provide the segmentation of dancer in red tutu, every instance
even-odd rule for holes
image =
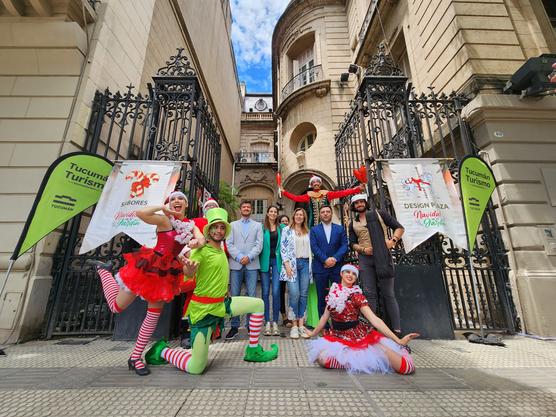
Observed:
[[[138,251],[124,254],[126,263],[114,277],[111,272],[112,264],[88,259],[87,264],[95,266],[100,277],[107,304],[113,313],[118,313],[124,310],[139,296],[148,302],[147,313],[140,329],[135,347],[128,361],[128,366],[141,376],[151,373],[142,360],[142,354],[156,327],[164,302],[170,302],[179,293],[194,290],[195,280],[184,280],[183,266],[178,260],[179,255],[187,255],[188,251],[205,243],[204,237],[192,220],[186,219],[187,198],[181,191],[175,191],[170,194],[167,205],[148,207],[137,211],[137,217],[146,223],[157,226],[157,245],[153,248],[141,247]],[[155,214],[161,210],[163,214]]]
[[[341,268],[341,284],[333,283],[326,298],[327,307],[316,328],[309,335],[317,335],[323,328],[330,317],[332,326],[330,332],[323,337],[309,342],[309,362],[317,362],[325,368],[344,368],[351,372],[378,373],[389,373],[393,371],[402,374],[409,374],[415,371],[413,360],[405,346],[414,338],[419,337],[418,333],[411,333],[400,339],[388,328],[384,322],[373,313],[359,286],[354,285],[358,277],[358,271],[355,266],[347,264]],[[370,324],[359,320],[360,313],[368,320]]]

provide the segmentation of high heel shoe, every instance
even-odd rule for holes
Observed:
[[[150,374],[151,373],[148,367],[141,368],[137,368],[135,367],[135,363],[141,359],[134,360],[130,359],[128,359],[128,369],[130,370],[134,370],[137,375],[141,376],[145,376]]]
[[[94,267],[97,269],[101,269],[109,271],[112,271],[113,267],[112,263],[111,261],[107,261],[105,262],[100,260],[94,259],[88,259],[85,261],[85,265]]]

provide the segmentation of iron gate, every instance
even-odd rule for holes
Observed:
[[[125,93],[105,91],[97,91],[94,98],[84,149],[104,156],[111,160],[168,160],[188,162],[182,170],[178,185],[188,196],[189,203],[188,216],[193,217],[199,213],[198,197],[205,190],[217,197],[221,150],[220,137],[209,108],[204,98],[195,72],[181,47],[153,77],[153,84],[148,84],[149,95],[133,94],[133,86],[128,86]],[[105,302],[100,282],[93,269],[84,265],[86,258],[106,260],[110,258],[118,269],[123,263],[122,253],[135,243],[123,235],[119,235],[104,245],[84,255],[77,254],[93,209],[65,223],[53,260],[53,284],[48,305],[45,332],[47,338],[58,335],[111,334],[114,326],[113,316]]]
[[[345,119],[335,137],[338,183],[341,188],[353,185],[352,169],[364,164],[370,174],[369,189],[375,206],[393,211],[387,187],[382,177],[381,160],[392,158],[414,158],[425,157],[445,159],[456,182],[459,160],[465,155],[476,151],[468,124],[461,118],[461,110],[468,101],[466,97],[453,93],[449,95],[435,93],[431,87],[429,94],[416,95],[408,80],[386,52],[381,44],[364,73],[364,79]],[[482,220],[478,245],[470,257],[478,276],[478,297],[483,317],[483,322],[487,329],[514,332],[519,325],[509,286],[507,257],[492,204],[490,203]],[[441,266],[445,289],[451,308],[453,329],[478,329],[477,307],[471,283],[468,257],[445,236],[434,236],[411,252],[405,253],[401,244],[397,247],[394,254],[395,262],[399,265]]]

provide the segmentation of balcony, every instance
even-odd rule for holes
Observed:
[[[275,157],[273,152],[241,152],[236,154],[236,163],[241,164],[257,164],[276,163]]]
[[[306,71],[301,72],[291,79],[284,87],[281,92],[281,103],[283,103],[286,99],[289,96],[295,91],[305,86],[322,80],[323,78],[322,65],[317,65],[304,70]]]
[[[273,120],[273,113],[269,112],[243,112],[241,115],[241,121],[244,122],[248,121],[249,122],[253,121],[256,122],[272,122]]]
[[[77,22],[81,27],[85,28],[87,24],[95,22],[97,18],[95,10],[96,5],[101,0],[25,0],[0,0],[0,17],[26,17],[31,17],[39,19],[49,18],[53,17],[54,19],[49,21],[70,21]]]

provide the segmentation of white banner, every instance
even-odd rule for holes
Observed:
[[[466,248],[466,235],[464,221],[459,197],[449,170],[442,167],[441,163],[436,159],[392,159],[383,164],[383,177],[387,184],[398,221],[404,226],[405,232],[403,236],[404,247],[407,253],[438,232],[450,237],[454,244],[462,248]]]
[[[161,205],[168,194],[173,191],[180,175],[181,163],[170,161],[126,161],[115,164],[102,193],[87,230],[79,253],[83,254],[105,243],[119,233],[124,233],[139,243],[148,247],[156,245],[156,226],[147,224],[137,218],[136,211],[148,206]]]

